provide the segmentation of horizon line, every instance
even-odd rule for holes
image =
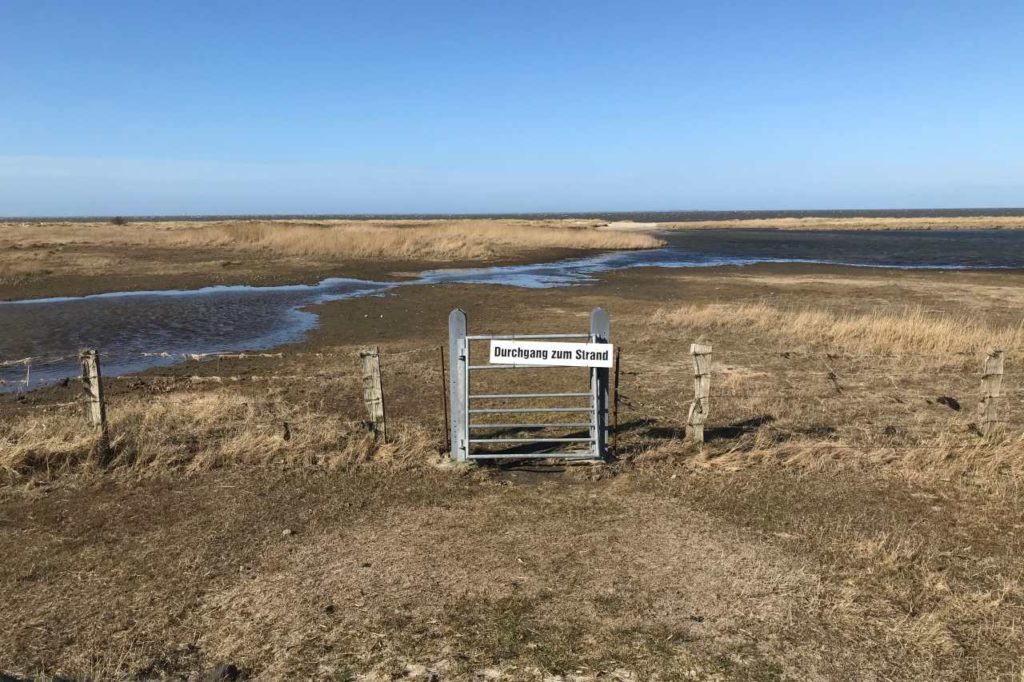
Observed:
[[[726,220],[731,216],[747,214],[778,218],[827,217],[843,214],[851,216],[880,217],[898,216],[903,217],[1001,217],[1024,216],[1024,206],[1008,207],[982,207],[906,208],[805,208],[783,209],[688,209],[560,211],[430,212],[385,213],[367,212],[337,213],[221,213],[163,214],[96,214],[16,216],[0,216],[0,222],[41,222],[62,220],[79,222],[121,220],[143,222],[196,220],[215,220],[262,219],[266,220],[297,219],[408,219],[442,218],[459,219],[484,218],[599,218],[607,216],[632,216],[636,219],[645,216],[673,215],[702,216],[709,220]]]

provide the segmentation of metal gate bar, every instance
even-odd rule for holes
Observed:
[[[466,315],[462,310],[454,309],[449,317],[449,352],[452,359],[449,379],[452,410],[452,458],[461,461],[527,458],[538,459],[554,458],[575,460],[600,459],[604,457],[607,431],[608,369],[589,368],[590,392],[516,393],[471,394],[471,376],[473,371],[496,369],[553,369],[548,366],[529,364],[494,364],[472,365],[471,360],[471,341],[531,339],[585,339],[591,342],[608,342],[610,338],[608,315],[602,308],[591,311],[591,333],[475,335],[468,335]],[[590,413],[588,422],[509,423],[493,424],[471,422],[471,415],[488,414],[537,414]],[[503,407],[469,408],[470,400],[496,401],[547,398],[589,398],[588,405],[573,407]],[[506,450],[499,452],[473,451],[473,446],[501,443],[589,443],[588,449],[551,452],[531,452]],[[471,430],[520,429],[536,429],[561,430],[587,428],[590,437],[549,436],[542,434],[529,437],[470,437]]]
[[[539,429],[570,428],[581,428],[585,426],[590,426],[590,422],[565,423],[557,422],[551,422],[547,424],[470,424],[469,429],[510,429],[514,428],[521,429]]]
[[[567,452],[525,453],[475,453],[470,459],[475,460],[519,459],[555,459],[570,460],[591,461],[596,458],[589,453],[578,451],[569,451]]]
[[[585,333],[580,333],[574,334],[570,333],[568,334],[544,334],[504,335],[473,335],[465,337],[467,341],[482,340],[508,340],[533,339],[579,338],[586,339],[592,335]]]
[[[466,411],[470,414],[505,413],[562,413],[585,412],[589,412],[593,409],[590,405],[582,407],[564,407],[542,408],[498,408],[492,409],[488,408],[472,409]]]
[[[492,394],[474,395],[468,396],[470,400],[493,399],[510,399],[533,398],[558,397],[591,397],[591,393],[587,392],[585,393],[548,393],[526,394]]]
[[[468,443],[488,443],[511,442],[591,442],[592,438],[586,438],[496,438],[474,439],[469,439]]]

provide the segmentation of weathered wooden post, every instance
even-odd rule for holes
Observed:
[[[98,352],[94,349],[82,349],[80,355],[85,403],[86,420],[95,429],[97,437],[97,449],[101,455],[107,455],[110,446],[108,425]]]
[[[997,401],[1001,396],[1001,386],[1004,370],[1004,351],[1000,349],[993,349],[987,356],[984,362],[981,386],[981,398],[978,406],[979,418],[979,429],[983,436],[988,436],[996,432],[998,412]]]
[[[594,409],[593,421],[594,425],[591,435],[596,447],[595,455],[603,460],[606,456],[608,434],[609,368],[593,367],[590,370]],[[610,319],[606,309],[597,306],[591,311],[590,326],[590,343],[610,343]]]
[[[364,400],[375,437],[383,441],[387,440],[385,413],[380,369],[379,348],[375,346],[371,348],[364,348],[360,350],[360,354]]]
[[[710,357],[713,347],[709,344],[693,343],[690,350],[694,365],[694,398],[689,410],[687,421],[687,428],[690,438],[696,442],[704,443],[704,426],[709,409],[710,365]]]
[[[468,390],[467,351],[467,314],[460,309],[453,309],[449,316],[449,390],[451,414],[451,458],[456,461],[468,461],[468,435],[466,406]]]

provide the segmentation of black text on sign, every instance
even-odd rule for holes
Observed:
[[[490,350],[490,364],[592,367],[611,368],[613,364],[613,344],[502,340],[492,340]]]

